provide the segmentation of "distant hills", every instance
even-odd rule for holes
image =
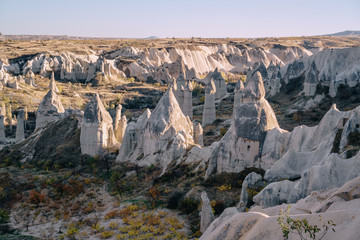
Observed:
[[[330,34],[321,35],[324,36],[340,36],[355,37],[360,37],[360,31],[348,30],[340,32],[336,33]]]
[[[150,36],[145,39],[159,39],[159,37],[155,36]]]
[[[41,40],[82,40],[103,39],[125,39],[123,38],[115,38],[103,37],[105,38],[99,37],[81,37],[77,36],[57,35],[2,35],[0,32],[0,41],[3,40],[18,40],[22,41]],[[317,35],[314,36],[327,36],[348,37],[360,37],[360,31],[351,30],[348,30],[331,34]],[[150,37],[142,38],[137,38],[140,39],[159,39],[159,37],[157,36],[148,36]]]

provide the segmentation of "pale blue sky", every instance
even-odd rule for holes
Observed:
[[[0,31],[4,34],[16,34],[59,35],[98,37],[146,37],[155,35],[161,37],[260,37],[283,36],[305,36],[332,33],[347,30],[360,30],[360,0],[250,0],[246,1],[238,0],[103,0],[0,0]]]

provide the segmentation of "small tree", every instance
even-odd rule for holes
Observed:
[[[22,220],[23,224],[26,228],[26,231],[30,230],[29,229],[30,224],[33,220],[33,214],[31,212],[31,207],[26,203],[25,203],[20,204],[20,205],[22,212],[21,217],[22,215]]]
[[[35,190],[31,190],[33,191],[30,191],[29,202],[33,204],[36,204],[36,206],[39,206],[40,203],[44,203],[46,199],[45,200],[46,196],[45,195],[40,193]]]
[[[158,199],[159,199],[160,193],[157,187],[158,186],[153,186],[149,189],[148,193],[150,197],[151,202],[153,207],[155,206]]]
[[[335,232],[334,226],[336,226],[336,224],[331,220],[329,220],[323,224],[320,229],[317,225],[310,225],[307,219],[305,218],[304,218],[300,220],[299,218],[295,219],[294,219],[289,216],[290,210],[291,205],[289,205],[287,209],[288,210],[280,210],[279,216],[277,220],[280,225],[281,229],[282,230],[284,239],[288,239],[289,238],[289,234],[292,233],[298,234],[300,239],[303,240],[307,240],[306,235],[308,234],[310,238],[311,239],[315,240],[316,238],[316,234],[321,233],[322,231],[322,235],[317,239],[321,240],[326,234],[330,228]],[[321,216],[319,216],[320,220],[321,223],[322,221]]]
[[[117,191],[120,196],[121,199],[122,197],[122,193],[125,192],[126,188],[127,182],[123,177],[122,179],[122,174],[117,171],[113,171],[110,176],[110,183],[112,187],[116,188]]]
[[[0,208],[0,224],[6,223],[8,222],[10,218],[9,215],[9,211]]]

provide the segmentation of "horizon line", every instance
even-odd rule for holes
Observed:
[[[191,38],[198,39],[247,39],[268,38],[278,38],[299,37],[322,37],[320,36],[329,37],[342,37],[341,35],[339,36],[331,36],[331,35],[339,33],[348,32],[359,32],[360,34],[360,30],[346,30],[338,32],[326,34],[316,35],[304,35],[290,36],[292,35],[286,36],[270,36],[248,37],[229,37],[231,36],[223,37],[203,37],[199,36],[185,37],[159,37],[155,35],[153,35],[146,37],[106,37],[84,36],[78,36],[63,34],[1,34],[0,37],[21,36],[38,36],[47,37],[45,36],[54,37],[67,37],[74,38],[95,39],[134,39],[148,40],[165,39],[193,39]],[[351,35],[347,36],[351,38]],[[355,34],[354,37],[356,37]]]

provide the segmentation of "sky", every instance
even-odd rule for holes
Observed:
[[[164,37],[241,38],[300,36],[308,36],[326,34],[349,30],[360,30],[360,0],[246,0],[107,0],[0,0],[0,32],[5,35],[21,34],[28,35],[61,35],[91,37],[141,38],[152,36]]]

